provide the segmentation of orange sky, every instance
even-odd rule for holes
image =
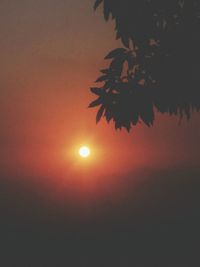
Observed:
[[[149,266],[199,266],[199,241],[200,207],[199,181],[200,173],[200,114],[195,113],[188,123],[185,118],[179,126],[179,118],[164,116],[158,114],[154,126],[150,129],[141,124],[129,133],[125,131],[115,131],[113,124],[107,125],[103,119],[97,126],[95,122],[96,110],[86,108],[94,97],[89,90],[99,74],[99,69],[107,65],[103,60],[106,53],[119,45],[116,41],[112,23],[105,23],[101,11],[93,13],[92,0],[0,0],[0,160],[0,236],[3,250],[1,249],[1,266],[54,266]],[[81,144],[90,144],[92,151],[91,159],[81,160],[75,152]]]
[[[1,55],[0,70],[0,122],[1,126],[0,137],[0,160],[1,176],[8,172],[14,175],[41,177],[54,179],[84,176],[91,177],[106,177],[103,181],[109,181],[108,176],[126,174],[137,169],[151,169],[156,170],[184,166],[194,167],[199,165],[200,151],[199,139],[200,135],[199,114],[195,114],[189,123],[185,119],[179,127],[178,118],[158,115],[154,127],[150,129],[141,125],[135,129],[129,134],[124,131],[115,131],[112,124],[108,125],[103,121],[96,127],[95,120],[95,110],[87,109],[88,104],[93,98],[88,89],[99,74],[99,69],[107,63],[102,60],[107,52],[119,44],[114,39],[113,25],[104,22],[100,11],[94,14],[90,0],[82,1],[56,1],[44,0],[39,2],[22,0],[16,1],[7,0],[0,3],[0,28],[1,36],[0,51]],[[74,147],[85,142],[91,145],[96,151],[87,166],[83,166],[79,159],[70,154]]]

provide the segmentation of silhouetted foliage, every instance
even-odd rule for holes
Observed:
[[[101,84],[99,87],[91,88],[92,93],[99,97],[88,106],[90,107],[101,106],[96,117],[98,123],[103,115],[109,123],[113,119],[116,129],[124,127],[129,131],[132,125],[136,125],[142,120],[148,127],[153,124],[155,110],[172,115],[177,115],[181,117],[185,114],[189,120],[192,110],[200,110],[200,100],[199,96],[200,84],[200,0],[95,0],[94,10],[103,3],[103,9],[105,20],[114,19],[116,24],[117,39],[121,39],[123,47],[115,49],[104,58],[111,61],[107,69],[101,70],[102,75],[98,78],[96,82]]]

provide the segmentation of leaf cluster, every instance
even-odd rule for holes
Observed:
[[[188,119],[193,109],[199,110],[200,106],[199,92],[200,80],[200,0],[194,0],[117,0],[96,0],[94,6],[95,10],[99,5],[103,4],[103,9],[105,20],[111,18],[115,20],[116,26],[117,38],[120,38],[124,47],[114,49],[104,58],[111,61],[107,69],[101,70],[101,76],[95,81],[101,85],[90,89],[98,98],[88,106],[93,107],[99,106],[96,120],[98,123],[103,115],[108,122],[113,119],[116,129],[124,127],[129,131],[132,125],[137,125],[140,121],[149,126],[153,125],[155,109],[159,112],[183,116],[185,113]]]

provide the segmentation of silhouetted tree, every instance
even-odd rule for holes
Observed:
[[[117,39],[121,39],[123,47],[111,51],[104,59],[112,60],[108,68],[101,70],[102,75],[98,78],[96,82],[101,84],[100,86],[91,88],[92,93],[99,97],[88,106],[90,107],[100,106],[96,118],[97,123],[103,115],[109,123],[113,119],[116,129],[124,127],[129,131],[132,125],[137,125],[141,120],[148,126],[153,125],[155,109],[159,112],[177,115],[181,117],[185,114],[189,119],[192,110],[200,110],[200,100],[199,96],[200,86],[200,0],[95,0],[94,10],[103,3],[103,10],[106,21],[110,18],[114,19],[116,24]]]

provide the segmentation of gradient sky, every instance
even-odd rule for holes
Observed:
[[[118,172],[120,168],[131,170],[136,164],[141,167],[148,166],[155,168],[171,166],[184,163],[190,165],[199,163],[199,144],[198,139],[200,135],[199,115],[195,114],[189,124],[183,119],[182,126],[178,126],[178,119],[159,115],[154,127],[150,129],[142,126],[133,130],[131,134],[115,132],[112,125],[107,126],[104,122],[95,126],[95,110],[87,109],[88,104],[93,97],[89,92],[89,88],[98,75],[98,70],[106,64],[102,59],[108,51],[120,43],[114,41],[113,24],[105,24],[100,11],[94,14],[92,8],[92,1],[53,1],[49,0],[35,1],[17,1],[7,0],[0,3],[0,23],[1,41],[0,45],[1,59],[0,65],[1,121],[0,141],[1,145],[1,162],[2,170],[33,171],[38,172],[47,168],[58,169],[63,163],[63,150],[68,150],[73,146],[91,139],[94,147],[100,147],[103,151],[107,161],[120,163],[112,167],[112,172]]]
[[[89,90],[99,73],[99,69],[106,65],[103,59],[107,52],[121,44],[115,38],[113,23],[105,23],[100,10],[93,12],[93,0],[67,0],[0,0],[0,31],[1,35],[0,48],[0,176],[1,191],[0,195],[2,207],[0,212],[5,218],[5,226],[20,217],[27,218],[39,218],[45,209],[58,215],[52,217],[64,224],[73,215],[79,216],[82,211],[74,209],[85,199],[84,212],[104,214],[101,218],[117,218],[126,225],[131,229],[131,225],[136,220],[133,214],[142,215],[136,219],[144,226],[147,219],[152,223],[155,217],[170,219],[180,215],[181,220],[185,217],[184,207],[195,207],[192,197],[198,195],[197,185],[200,169],[200,133],[199,114],[195,113],[189,123],[184,118],[180,126],[178,118],[165,116],[158,114],[154,126],[150,129],[142,125],[133,129],[130,134],[124,131],[115,131],[112,123],[108,125],[103,121],[95,125],[96,110],[86,108],[93,97]],[[94,152],[91,159],[83,163],[74,154],[75,148],[84,143],[89,144]],[[124,241],[129,235],[128,229],[122,238]],[[95,239],[100,237],[93,227]],[[83,238],[78,244],[82,252]],[[52,205],[54,197],[60,204]],[[8,244],[15,246],[16,239]],[[73,209],[68,208],[74,200]],[[26,262],[19,266],[30,266]],[[44,223],[41,233],[47,227]],[[121,264],[109,266],[130,266]],[[86,266],[77,264],[68,266]],[[86,233],[90,233],[88,225]],[[83,237],[85,233],[84,227],[82,233]],[[183,190],[179,191],[179,185]],[[116,217],[112,214],[116,212]],[[104,243],[102,238],[102,248]]]
[[[105,23],[100,10],[94,14],[92,7],[92,1],[45,1],[21,1],[7,0],[0,3],[0,26],[1,38],[0,49],[1,53],[0,72],[1,129],[0,136],[1,152],[0,156],[1,176],[31,180],[40,180],[39,184],[63,187],[63,181],[79,191],[85,182],[86,188],[96,194],[100,189],[94,190],[94,187],[110,188],[111,192],[122,183],[111,177],[127,175],[139,169],[147,173],[151,170],[157,171],[172,168],[195,168],[199,166],[200,150],[199,139],[200,133],[199,114],[195,114],[189,123],[183,120],[182,125],[178,125],[179,118],[158,115],[154,127],[150,129],[142,125],[136,128],[129,134],[124,131],[115,131],[112,124],[108,125],[103,121],[96,127],[95,120],[96,111],[86,108],[93,97],[89,90],[99,73],[99,69],[106,65],[103,59],[107,52],[121,44],[115,40],[114,27],[112,23]],[[90,161],[86,164],[73,155],[79,145],[87,143],[94,151]],[[124,186],[128,187],[129,183],[123,182]]]
[[[48,0],[37,1],[7,0],[0,3],[0,29],[1,35],[0,50],[1,54],[0,71],[0,102],[1,110],[0,117],[1,123],[0,142],[1,146],[0,163],[2,176],[30,178],[27,177],[37,177],[44,184],[54,180],[59,184],[60,177],[68,182],[77,177],[86,177],[96,183],[99,178],[102,184],[118,184],[109,177],[117,175],[126,175],[137,170],[153,170],[157,171],[172,168],[195,168],[199,167],[200,151],[199,139],[200,133],[199,114],[195,114],[188,123],[185,118],[180,126],[178,118],[158,115],[154,127],[150,129],[142,125],[136,128],[129,134],[124,131],[115,131],[112,124],[108,125],[103,121],[96,126],[95,121],[96,111],[86,108],[93,97],[89,90],[99,73],[99,69],[107,64],[102,60],[108,51],[121,44],[115,40],[114,27],[112,23],[105,23],[100,10],[94,14],[92,7],[92,1],[52,1]],[[93,150],[93,155],[88,163],[82,163],[73,153],[78,146],[85,143],[89,144]]]

